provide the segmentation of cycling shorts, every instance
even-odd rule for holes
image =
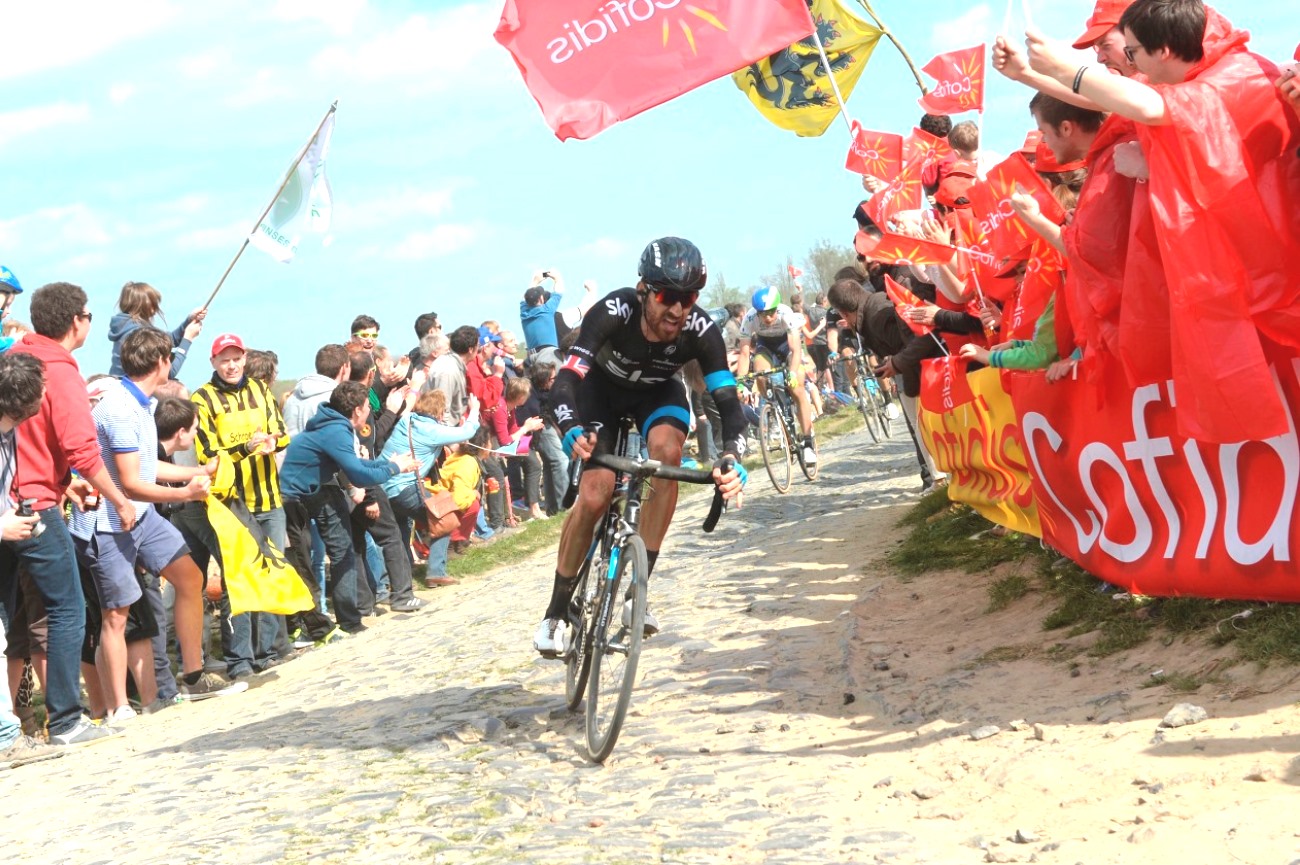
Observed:
[[[598,369],[592,369],[577,385],[576,398],[578,413],[586,428],[597,428],[596,453],[614,454],[621,418],[632,416],[643,438],[647,438],[650,428],[666,423],[681,431],[684,437],[689,433],[691,417],[690,405],[685,384],[679,378],[673,377],[647,390],[631,390],[621,387]]]

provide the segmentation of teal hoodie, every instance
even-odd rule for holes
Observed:
[[[306,428],[292,438],[279,473],[281,493],[285,499],[301,501],[318,493],[325,481],[341,470],[355,487],[377,486],[398,472],[397,465],[385,459],[360,459],[355,451],[355,432],[349,420],[327,404],[323,404],[308,422]]]

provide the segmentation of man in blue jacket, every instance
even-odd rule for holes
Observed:
[[[331,562],[327,586],[338,627],[321,639],[331,643],[341,632],[350,634],[364,630],[358,605],[358,566],[351,541],[348,497],[340,486],[325,482],[341,470],[351,485],[358,487],[375,486],[399,473],[416,470],[418,463],[407,453],[388,459],[361,459],[357,454],[356,432],[366,424],[370,411],[367,386],[358,382],[343,382],[335,387],[329,401],[321,406],[302,432],[292,438],[280,470],[280,487],[285,506],[290,549],[297,568],[302,554],[310,558],[309,520],[315,520]]]

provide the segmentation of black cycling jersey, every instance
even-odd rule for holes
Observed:
[[[594,369],[618,388],[650,395],[691,360],[699,360],[707,390],[711,391],[722,415],[724,451],[734,456],[743,456],[746,421],[735,388],[735,376],[730,372],[723,336],[706,311],[693,305],[675,342],[657,344],[646,339],[641,326],[642,304],[636,288],[625,288],[612,292],[593,306],[583,318],[578,337],[556,377],[549,402],[562,434],[583,424],[576,392],[580,382]]]

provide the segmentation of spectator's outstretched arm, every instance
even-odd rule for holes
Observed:
[[[1171,122],[1163,98],[1156,89],[1135,80],[1112,74],[1103,66],[1096,64],[1077,65],[1060,45],[1048,40],[1039,31],[1031,29],[1027,33],[1028,57],[1032,69],[1071,89],[1082,67],[1084,71],[1079,80],[1078,93],[1096,104],[1101,110],[1112,112],[1146,125],[1167,125]]]

